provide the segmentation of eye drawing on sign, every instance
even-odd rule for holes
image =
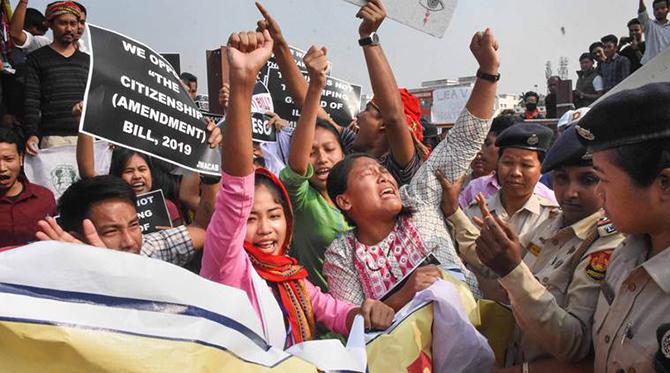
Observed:
[[[419,0],[419,5],[420,5],[426,9],[425,18],[424,16],[423,25],[427,24],[428,21],[432,12],[435,12],[444,10],[445,6],[444,5],[443,0]]]

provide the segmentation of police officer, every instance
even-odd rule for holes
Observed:
[[[593,162],[600,180],[598,189],[605,199],[605,208],[609,217],[619,230],[628,234],[627,238],[612,254],[594,318],[593,333],[596,372],[633,372],[668,371],[670,354],[670,223],[670,83],[653,83],[637,89],[623,91],[606,98],[585,115],[576,128],[581,140],[593,153]]]
[[[592,166],[591,157],[578,140],[573,124],[561,136],[548,153],[542,167],[543,172],[553,171],[553,175],[556,195],[562,210],[520,238],[499,219],[487,218],[476,243],[478,257],[499,277],[498,281],[506,291],[517,323],[511,343],[507,351],[506,365],[511,367],[509,371],[530,371],[532,366],[545,368],[558,366],[557,362],[537,360],[552,358],[566,362],[576,362],[586,358],[592,347],[590,328],[601,284],[607,269],[607,261],[613,250],[624,238],[604,216],[603,201],[596,193],[598,179]],[[490,215],[483,204],[482,211],[484,216]]]
[[[501,189],[490,197],[487,201],[489,209],[510,225],[520,235],[529,231],[558,211],[556,203],[534,193],[535,187],[541,175],[541,166],[543,158],[551,143],[553,132],[545,126],[531,123],[520,123],[512,126],[502,132],[495,141],[500,153],[497,168],[497,176]],[[466,210],[466,214],[470,217],[481,217],[480,210],[475,200]]]

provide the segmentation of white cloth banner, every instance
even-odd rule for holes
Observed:
[[[443,37],[454,13],[458,0],[385,0],[384,3],[389,18],[393,19],[401,23],[423,32],[439,38]],[[366,4],[368,0],[344,0],[356,5],[362,6]]]
[[[101,372],[127,371],[128,363],[133,364],[130,371],[154,372],[165,371],[165,360],[181,355],[187,365],[200,366],[200,371],[221,371],[222,358],[207,360],[202,350],[195,349],[193,345],[210,347],[230,354],[240,361],[268,368],[279,368],[289,359],[296,357],[315,366],[322,371],[345,371],[365,372],[366,360],[365,349],[360,347],[363,336],[362,320],[358,320],[352,328],[353,343],[348,351],[338,340],[310,341],[294,346],[287,351],[271,346],[263,337],[262,327],[244,291],[210,281],[172,264],[138,255],[84,245],[44,241],[0,253],[0,333],[11,329],[3,326],[10,325],[25,331],[8,346],[21,351],[21,343],[30,346],[42,340],[46,343],[63,344],[75,352],[69,359],[77,365],[70,370],[93,364]],[[165,355],[136,363],[143,351],[127,349],[115,342],[114,336],[124,336],[129,343],[141,343],[144,338],[152,338],[154,345],[180,340],[181,345],[165,345]],[[50,339],[60,330],[85,330],[100,334],[96,340],[104,347],[93,350],[84,340],[72,333],[64,340],[56,342]],[[0,348],[0,365],[12,356],[4,356]],[[30,325],[40,327],[43,332],[33,332]]]
[[[29,182],[46,187],[52,191],[56,200],[60,197],[65,190],[73,183],[80,178],[76,158],[76,145],[66,145],[39,150],[38,156],[25,155],[24,170]],[[95,160],[95,170],[97,175],[104,175],[108,174],[110,167],[112,154],[112,150],[107,142],[99,141],[94,144]]]
[[[431,122],[444,124],[445,123],[451,124],[455,123],[459,115],[465,107],[472,91],[472,87],[468,86],[461,86],[457,87],[451,87],[436,89],[433,92],[433,99],[431,111]]]

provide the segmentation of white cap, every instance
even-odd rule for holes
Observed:
[[[563,114],[559,120],[558,119],[557,127],[559,130],[560,128],[569,125],[576,122],[581,118],[589,111],[589,107],[584,107],[574,110],[570,110]]]

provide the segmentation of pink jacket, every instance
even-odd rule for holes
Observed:
[[[224,172],[222,176],[221,189],[217,196],[215,211],[208,226],[205,246],[202,261],[201,276],[226,285],[244,290],[247,294],[259,318],[263,322],[257,297],[251,275],[255,270],[243,247],[246,231],[246,225],[253,205],[254,191],[254,174],[243,177],[237,177],[229,175]],[[305,283],[310,296],[313,312],[316,320],[331,330],[346,336],[349,331],[346,325],[346,321],[349,311],[355,307],[349,303],[337,300],[330,295],[322,293],[320,289],[306,279]]]

